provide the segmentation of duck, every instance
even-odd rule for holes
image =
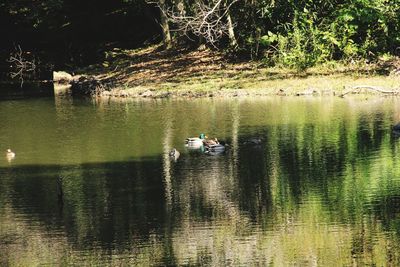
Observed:
[[[219,142],[217,138],[213,138],[215,139],[203,139],[203,144],[206,146],[210,146],[219,144]]]
[[[8,160],[13,160],[11,159],[15,158],[15,151],[14,153],[11,149],[7,149],[6,156]]]
[[[207,152],[224,152],[225,150],[225,146],[221,144],[217,143],[219,144],[215,144],[207,146],[206,147]]]
[[[200,137],[195,137],[187,138],[186,140],[186,144],[188,147],[192,147],[201,148],[199,147],[203,146],[203,140],[204,140],[208,137],[204,134],[202,133],[198,136]]]
[[[245,141],[244,140],[244,144],[249,145],[259,145],[261,144],[263,140],[260,138],[258,137],[254,137],[249,139]]]
[[[180,152],[175,148],[173,148],[169,153],[170,158],[176,161],[179,157],[180,156]]]

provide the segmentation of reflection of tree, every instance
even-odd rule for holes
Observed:
[[[212,108],[206,108],[200,102],[155,104],[161,110],[151,117],[157,122],[146,120],[134,112],[124,112],[117,124],[131,125],[132,136],[117,130],[117,136],[127,140],[134,139],[135,154],[145,150],[144,141],[157,156],[125,159],[125,161],[67,164],[74,150],[67,151],[60,165],[0,167],[0,240],[10,240],[9,232],[15,234],[22,239],[13,243],[0,243],[0,254],[19,263],[10,251],[17,251],[21,259],[25,257],[41,262],[52,254],[45,244],[56,243],[55,262],[61,262],[64,255],[73,255],[64,261],[71,264],[83,259],[98,263],[103,261],[135,265],[246,265],[250,263],[262,265],[372,265],[399,264],[399,238],[400,160],[397,156],[400,142],[389,134],[393,108],[383,105],[374,106],[371,111],[361,102],[344,103],[301,100],[307,103],[280,102],[276,99],[257,102],[244,100],[231,105],[221,102],[206,102]],[[170,162],[167,152],[191,132],[211,130],[217,135],[231,138],[231,149],[224,155],[213,157],[185,151],[177,163]],[[56,180],[61,174],[63,178],[64,206],[61,217],[58,212]],[[246,146],[239,142],[255,135],[262,135],[264,141],[261,146]],[[65,110],[57,106],[57,116],[74,116],[73,107],[68,105]],[[154,133],[142,137],[140,126],[146,124]],[[33,227],[20,216],[38,221],[40,226]],[[96,126],[89,131],[96,138],[103,135],[96,133],[102,127]],[[107,114],[97,110],[97,119],[107,121]],[[75,149],[77,145],[71,138],[65,141]],[[39,249],[31,254],[27,254],[24,243],[32,250]],[[84,257],[80,253],[88,247],[92,248]],[[60,237],[51,236],[52,230],[57,230]],[[34,228],[34,236],[27,233]],[[111,107],[104,106],[108,113]]]
[[[224,178],[224,172],[220,173],[192,165],[200,173],[180,174],[186,177],[188,184],[182,184],[175,190],[188,197],[177,203],[192,203],[185,208],[197,207],[193,198],[202,199],[202,207],[213,206],[210,216],[222,224],[221,228],[203,226],[204,214],[197,214],[193,212],[186,212],[180,220],[186,223],[184,227],[175,229],[175,249],[176,257],[181,264],[187,263],[188,257],[194,262],[204,260],[218,264],[219,257],[238,253],[239,258],[227,258],[231,262],[248,262],[256,259],[262,262],[280,262],[284,265],[286,257],[295,260],[303,259],[305,264],[323,263],[328,265],[336,262],[336,255],[343,254],[342,265],[348,265],[351,261],[351,246],[361,248],[363,253],[360,257],[369,257],[377,254],[376,244],[368,243],[375,227],[372,223],[354,225],[355,229],[351,230],[345,226],[328,225],[331,221],[346,222],[352,214],[362,215],[366,210],[347,210],[346,199],[338,199],[340,192],[335,190],[342,187],[340,177],[346,169],[346,163],[355,161],[361,148],[356,148],[355,153],[346,154],[347,143],[342,141],[342,133],[345,132],[347,141],[352,136],[359,131],[357,124],[350,125],[350,129],[346,132],[343,124],[339,119],[338,124],[325,124],[315,125],[305,122],[269,127],[266,133],[266,147],[261,149],[244,147],[240,152],[240,172],[233,180],[239,179],[239,183],[228,188],[225,181],[233,177]],[[255,235],[256,230],[249,223],[249,218],[244,211],[254,212],[257,223],[262,223],[268,231],[272,225],[282,225],[274,230],[274,238],[263,234]],[[374,136],[382,136],[382,127],[373,123],[377,117],[370,118],[373,131],[379,131]],[[351,232],[356,234],[358,229],[370,229],[360,231],[364,236],[361,243],[353,241],[356,236],[352,236]],[[213,167],[216,162],[212,162],[207,166],[213,170],[223,170],[223,166]],[[383,139],[376,139],[374,149],[382,147]],[[245,241],[239,240],[242,233],[249,233]],[[192,251],[208,251],[207,257]],[[242,251],[246,246],[252,252],[247,255]],[[352,205],[362,207],[365,199]],[[292,249],[300,249],[300,254],[292,254]],[[268,257],[262,256],[262,251],[269,251]],[[369,246],[376,250],[362,249],[363,246]],[[337,240],[342,240],[347,246],[341,246]],[[351,192],[352,196],[360,195],[360,192]],[[362,119],[355,122],[365,124]],[[229,249],[222,244],[230,244]],[[279,245],[277,249],[268,248]],[[283,250],[285,256],[279,256]],[[214,245],[220,241],[219,247]],[[267,164],[257,164],[257,161]],[[326,189],[333,189],[332,193]],[[229,193],[237,191],[235,195]],[[238,205],[237,200],[243,204]]]
[[[165,115],[164,125],[163,126],[164,130],[163,145],[163,163],[165,194],[166,202],[168,207],[172,206],[171,205],[172,198],[171,177],[171,162],[169,157],[169,153],[172,148],[171,144],[172,132],[172,118],[170,112],[167,112]]]
[[[179,219],[180,224],[178,224],[174,231],[174,252],[179,264],[184,264],[190,262],[195,262],[199,259],[205,260],[209,260],[214,263],[218,260],[219,252],[214,250],[219,248],[215,247],[218,238],[224,241],[225,222],[229,222],[230,229],[226,229],[229,233],[236,232],[240,232],[247,227],[249,219],[241,212],[238,206],[233,200],[229,193],[232,192],[233,188],[229,171],[230,167],[224,156],[220,157],[212,157],[210,156],[198,161],[189,161],[182,162],[184,171],[175,173],[175,178],[182,182],[175,184],[176,188],[174,190],[176,196],[174,208],[175,214]],[[205,250],[212,254],[206,256],[198,253]],[[220,228],[213,223],[223,222]],[[227,246],[227,258],[230,253]],[[215,222],[208,220],[215,217]],[[214,231],[221,231],[219,234]]]
[[[231,167],[232,172],[231,176],[232,180],[237,174],[237,169],[239,158],[239,143],[238,136],[239,138],[240,117],[240,104],[238,101],[234,101],[232,109],[232,145],[231,143],[232,149],[232,163],[233,163]]]

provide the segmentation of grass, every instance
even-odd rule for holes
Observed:
[[[152,92],[148,96],[155,96],[167,93],[179,96],[198,96],[209,95],[220,96],[245,94],[256,95],[295,95],[306,90],[312,90],[317,92],[340,93],[346,88],[357,86],[370,86],[379,87],[389,90],[398,90],[400,78],[398,75],[388,75],[400,60],[393,64],[383,62],[372,64],[361,63],[345,64],[338,62],[323,65],[300,72],[285,68],[277,68],[265,67],[259,62],[232,62],[228,60],[220,53],[209,50],[196,51],[183,49],[171,51],[162,51],[159,45],[133,50],[122,50],[116,48],[106,53],[104,62],[81,69],[80,73],[93,76],[108,87],[114,95],[133,96],[141,96],[145,92]]]

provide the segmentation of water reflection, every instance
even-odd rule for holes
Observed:
[[[0,241],[1,265],[21,265],[34,262],[42,264],[72,264],[183,265],[343,265],[399,265],[400,235],[400,162],[397,155],[400,148],[399,139],[392,135],[391,128],[399,114],[397,99],[382,99],[371,101],[332,99],[297,99],[265,98],[267,99],[124,102],[94,103],[73,99],[7,102],[0,102],[0,120],[10,126],[0,128],[0,142],[6,144],[12,143],[20,155],[10,165],[6,160],[0,161]],[[231,144],[223,155],[207,156],[203,152],[188,150],[184,145],[184,139],[200,132],[209,133]],[[175,147],[182,153],[178,161],[171,161],[168,152]],[[254,139],[263,140],[255,145],[248,142]]]

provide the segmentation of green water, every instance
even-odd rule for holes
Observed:
[[[392,133],[391,127],[400,120],[400,100],[395,98],[378,98],[371,100],[330,98],[274,98],[215,99],[105,102],[99,103],[71,98],[0,101],[0,150],[5,152],[0,159],[0,266],[67,265],[169,266],[173,265],[236,266],[268,265],[279,266],[301,266],[400,265],[400,139]],[[213,156],[185,147],[184,139],[202,133],[225,141],[229,146],[224,154]],[[176,163],[167,156],[173,146],[182,153]],[[5,157],[7,147],[16,152],[16,157],[12,159]],[[259,138],[263,141],[258,145],[247,144],[251,138]]]

